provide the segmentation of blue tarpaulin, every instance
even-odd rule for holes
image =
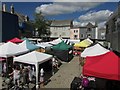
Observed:
[[[38,49],[40,47],[33,44],[26,40],[26,43],[27,49],[32,50]]]
[[[39,48],[39,46],[37,46],[29,42],[29,40],[25,40],[20,44],[24,46],[31,51]]]

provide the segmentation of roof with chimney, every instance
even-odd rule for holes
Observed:
[[[93,24],[89,22],[86,26],[88,28],[93,28],[97,26],[95,25],[93,25]]]
[[[18,13],[14,11],[14,7],[13,4],[9,7],[11,8],[10,12],[9,12],[6,10],[6,6],[7,5],[3,4],[2,9],[3,12],[7,12],[13,14],[18,16],[19,22],[24,22],[29,20],[27,19],[29,19],[27,15],[25,15]]]
[[[19,18],[19,22],[24,22],[27,21],[25,20],[29,18],[27,17],[29,16],[25,15],[15,12],[15,13],[18,17]]]

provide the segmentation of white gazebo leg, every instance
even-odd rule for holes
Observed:
[[[37,62],[35,66],[36,66],[36,89],[39,88],[38,82],[38,78],[39,66]]]

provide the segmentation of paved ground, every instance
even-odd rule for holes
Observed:
[[[50,78],[51,80],[48,84],[43,87],[46,88],[70,88],[70,85],[75,76],[79,76],[81,73],[81,66],[79,64],[79,57],[75,56],[77,57],[72,58],[74,59],[69,62],[71,63],[66,63],[62,64],[60,68],[57,73],[56,73]]]
[[[70,85],[75,76],[79,76],[81,73],[81,66],[79,64],[79,58],[80,57],[76,56],[68,63],[63,63],[60,67],[60,69],[49,79],[51,80],[48,84],[43,87],[43,89],[46,88],[70,88]],[[0,90],[2,89],[2,79],[0,76]],[[31,84],[30,87],[32,86]]]
[[[2,77],[0,77],[0,90],[2,89]]]

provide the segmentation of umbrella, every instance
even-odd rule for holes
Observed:
[[[84,66],[83,67],[83,75],[90,76],[92,76],[100,78],[115,80],[120,80],[120,58],[115,54],[111,51],[107,53],[102,55],[96,56],[86,57],[86,61]]]

